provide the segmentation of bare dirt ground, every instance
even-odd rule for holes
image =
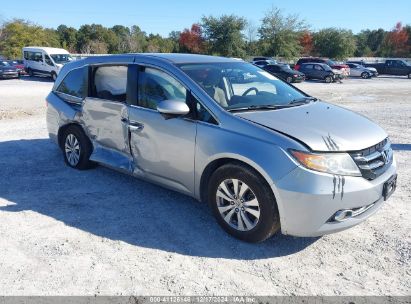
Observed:
[[[411,181],[411,80],[403,78],[381,78],[371,80],[351,79],[342,84],[304,83],[296,85],[315,96],[358,112],[379,123],[389,134],[394,144],[398,166],[399,182],[397,190],[383,208],[367,221],[347,231],[318,238],[300,238],[278,235],[261,244],[247,244],[227,236],[215,222],[206,205],[187,197],[102,167],[87,171],[76,171],[65,166],[61,153],[47,138],[45,119],[45,98],[53,83],[43,79],[0,80],[0,295],[268,295],[411,295],[411,223],[410,219]]]

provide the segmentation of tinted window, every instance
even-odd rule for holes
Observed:
[[[30,60],[41,62],[43,61],[43,57],[41,52],[31,52]]]
[[[87,90],[87,82],[85,77],[84,76],[84,69],[82,68],[80,69],[75,69],[68,73],[57,89],[57,91],[66,94],[70,95],[75,97],[82,98]]]
[[[139,73],[138,86],[138,104],[143,107],[153,109],[157,109],[157,104],[161,101],[166,100],[177,99],[186,102],[186,95],[187,93],[185,87],[171,76],[159,70],[154,69],[150,68],[145,68],[145,70]]]
[[[278,66],[267,66],[267,68],[269,71],[273,71],[273,72],[277,71],[281,71],[281,68]]]
[[[314,68],[316,70],[323,71],[324,70],[322,66],[318,65],[315,65]]]
[[[197,116],[197,120],[205,122],[212,124],[218,124],[217,122],[207,109],[198,102],[196,102],[196,108]]]
[[[313,69],[313,65],[311,64],[305,64],[307,65],[303,65],[302,68],[305,69]]]
[[[49,56],[47,55],[45,55],[45,61],[48,65],[53,66],[54,66],[54,65],[51,60]]]
[[[127,81],[127,74],[128,66],[102,66],[94,69],[94,79],[92,89],[92,97],[108,100],[124,102],[126,101]]]

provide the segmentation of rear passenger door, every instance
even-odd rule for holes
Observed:
[[[89,96],[85,99],[82,112],[83,116],[82,118],[87,132],[90,138],[93,143],[94,149],[91,159],[95,161],[104,163],[123,170],[132,171],[132,160],[128,143],[128,129],[127,125],[128,115],[127,101],[128,69],[128,64],[119,64],[117,65],[100,65],[90,67],[89,74]]]

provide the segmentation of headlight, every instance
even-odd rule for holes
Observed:
[[[290,150],[291,153],[296,160],[305,167],[312,170],[338,175],[361,176],[361,172],[349,154],[345,153],[311,153],[294,150]]]

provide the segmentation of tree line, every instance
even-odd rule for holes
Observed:
[[[382,29],[366,29],[355,35],[351,30],[332,27],[312,31],[309,25],[297,15],[288,15],[277,8],[272,8],[263,17],[261,24],[257,25],[243,17],[234,15],[210,16],[205,16],[197,23],[188,28],[178,31],[172,31],[167,37],[163,37],[158,34],[147,34],[136,25],[128,27],[119,24],[109,28],[98,24],[84,24],[78,29],[61,24],[57,29],[43,27],[24,20],[14,20],[3,23],[0,27],[0,54],[8,58],[21,58],[21,47],[33,45],[65,48],[72,53],[93,54],[143,52],[178,52],[208,54],[224,56],[245,58],[258,55],[294,59],[303,56],[319,56],[339,59],[343,59],[354,56],[359,57],[365,56],[392,57],[411,57],[411,25],[403,25],[400,21],[389,31]]]

